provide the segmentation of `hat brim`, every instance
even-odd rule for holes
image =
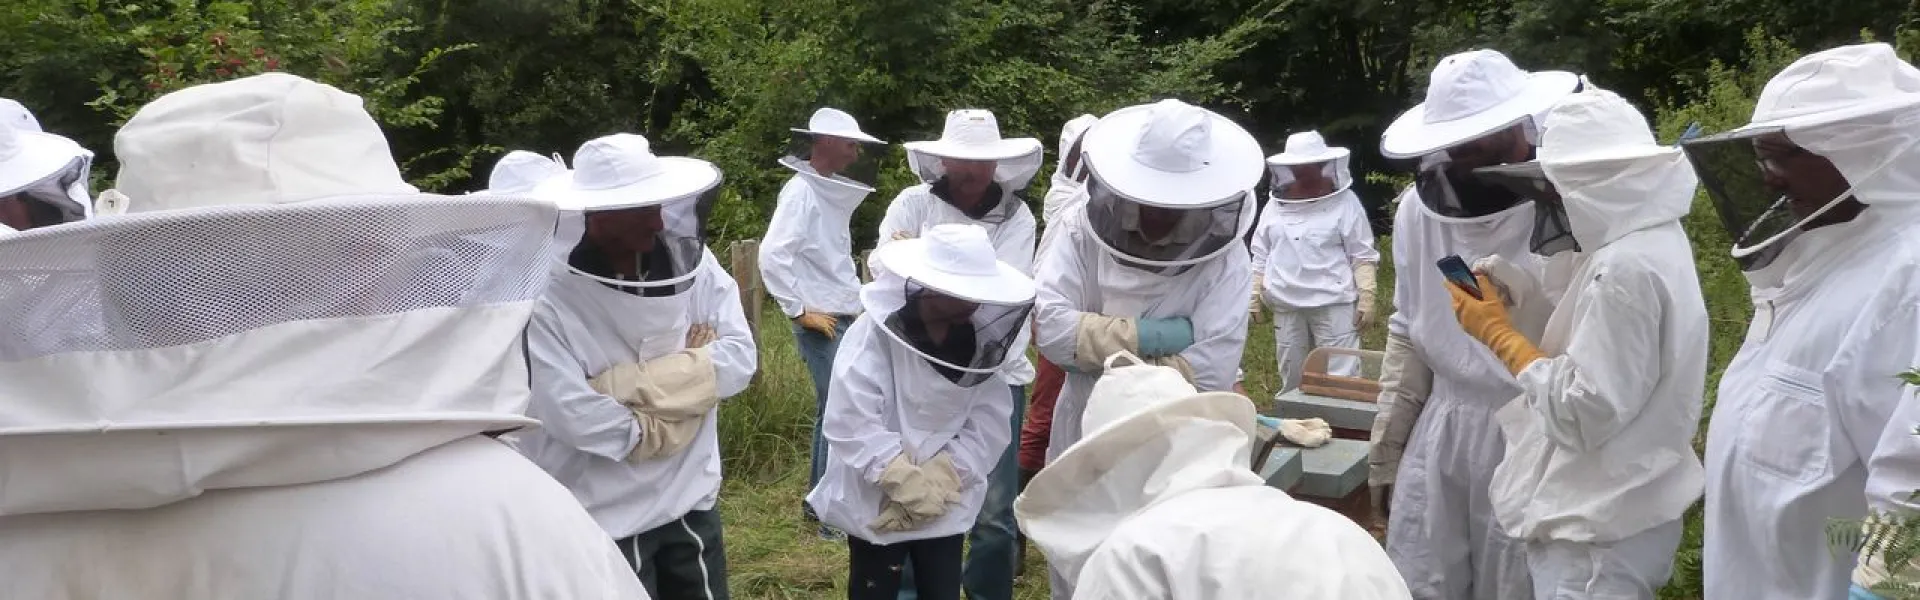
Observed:
[[[908,142],[903,145],[910,151],[937,157],[961,160],[996,161],[1020,158],[1045,152],[1042,144],[1037,138],[1008,138],[985,144],[959,144],[941,140]]]
[[[1036,284],[1030,277],[1003,262],[996,260],[996,272],[991,275],[972,275],[951,273],[933,268],[929,253],[929,244],[925,239],[914,238],[890,242],[877,249],[871,259],[887,270],[902,277],[918,282],[947,295],[984,304],[1015,305],[1032,302],[1036,294]]]
[[[1425,122],[1425,101],[1398,116],[1382,135],[1381,154],[1390,159],[1408,159],[1423,156],[1485,136],[1550,109],[1579,85],[1579,77],[1573,73],[1561,71],[1539,71],[1529,73],[1526,87],[1512,98],[1478,113],[1457,119],[1435,123]]]
[[[1327,152],[1312,154],[1303,154],[1284,152],[1267,157],[1266,163],[1271,166],[1294,166],[1324,163],[1350,157],[1350,149],[1343,147],[1329,147]]]
[[[570,170],[540,183],[531,192],[531,196],[554,203],[563,210],[586,212],[615,210],[653,206],[702,193],[718,186],[721,181],[721,173],[718,168],[706,161],[683,157],[658,157],[663,169],[657,174],[634,182],[609,188],[589,189],[578,185],[577,172]]]
[[[840,132],[817,131],[803,128],[790,128],[791,131],[805,134],[849,139],[864,143],[886,145],[884,141],[874,137],[862,131]]]
[[[1634,161],[1660,157],[1667,157],[1683,153],[1678,146],[1635,145],[1633,146],[1618,146],[1607,148],[1598,148],[1590,151],[1564,156],[1554,156],[1550,159],[1537,159],[1533,161],[1543,165],[1568,166],[1602,163]]]
[[[19,152],[12,160],[0,161],[0,195],[9,195],[59,174],[92,157],[92,153],[70,140],[56,135],[22,130],[15,130],[20,144]]]
[[[1188,172],[1169,172],[1152,169],[1133,160],[1131,153],[1152,114],[1153,104],[1122,108],[1104,117],[1088,130],[1082,139],[1087,164],[1108,188],[1126,197],[1146,204],[1173,207],[1189,205],[1202,206],[1230,200],[1257,186],[1265,173],[1264,154],[1255,138],[1236,123],[1210,111],[1208,116],[1212,121],[1208,160],[1202,168]]]
[[[1030,489],[1081,489],[1110,470],[1111,466],[1127,458],[1127,450],[1139,446],[1139,440],[1164,435],[1166,422],[1173,419],[1188,418],[1226,422],[1242,428],[1251,441],[1257,438],[1256,412],[1250,399],[1232,392],[1202,392],[1176,400],[1164,402],[1133,413],[1086,434],[1062,453],[1035,477],[1034,483],[1041,483],[1041,478],[1063,476],[1050,474],[1076,474],[1086,480],[1051,482],[1051,485],[1031,486]],[[1036,510],[1057,508],[1072,499],[1062,497],[1029,506]],[[1091,462],[1090,468],[1053,468],[1055,464],[1069,465]]]
[[[805,166],[797,157],[786,156],[777,161],[780,165],[789,169],[804,177],[811,179],[868,193],[876,192],[875,188],[871,186],[841,175],[826,177],[820,175],[809,166]]]
[[[1839,110],[1818,112],[1760,122],[1754,122],[1736,129],[1729,133],[1772,128],[1784,128],[1790,137],[1793,130],[1828,125],[1880,113],[1908,109],[1920,108],[1920,93],[1907,93],[1862,103]]]

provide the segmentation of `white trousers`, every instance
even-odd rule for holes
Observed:
[[[1681,521],[1677,520],[1614,542],[1602,544],[1553,541],[1527,543],[1527,554],[1536,600],[1651,600],[1671,576],[1674,557],[1681,542],[1684,528]]]
[[[1283,393],[1298,388],[1306,355],[1316,347],[1359,348],[1359,335],[1355,326],[1356,310],[1354,304],[1347,303],[1307,309],[1292,309],[1276,308],[1271,310],[1279,371],[1284,379],[1279,391]],[[1358,359],[1346,356],[1331,358],[1328,365],[1329,375],[1356,376],[1358,369]]]

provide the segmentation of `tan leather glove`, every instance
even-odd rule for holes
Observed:
[[[960,502],[962,484],[949,452],[941,451],[932,459],[921,466],[922,473],[939,492],[944,501],[948,504]]]
[[[883,492],[892,500],[899,503],[911,514],[921,518],[931,519],[946,514],[946,498],[943,492],[930,481],[920,466],[913,464],[907,454],[903,452],[893,459],[883,471],[878,483]]]
[[[1378,409],[1371,433],[1372,445],[1369,451],[1369,482],[1375,502],[1374,506],[1383,518],[1388,512],[1391,494],[1404,448],[1424,407],[1432,385],[1433,375],[1431,369],[1420,359],[1408,338],[1389,334],[1381,372],[1381,392],[1377,399]]]
[[[905,230],[900,230],[891,235],[891,239],[895,241],[911,239],[917,237],[913,232]]]
[[[702,348],[717,340],[717,332],[713,326],[705,323],[695,323],[689,328],[686,343],[686,348]]]
[[[838,334],[837,328],[837,319],[829,315],[822,313],[808,311],[793,320],[803,328],[820,334],[830,339],[836,339]]]
[[[1377,268],[1374,262],[1362,262],[1354,266],[1354,279],[1358,293],[1358,298],[1356,302],[1355,325],[1357,330],[1368,327],[1375,323],[1376,309]]]
[[[868,527],[878,533],[898,532],[916,530],[926,523],[915,517],[898,502],[889,499],[882,501],[882,508],[875,520],[869,523]]]
[[[1290,442],[1306,448],[1317,448],[1327,443],[1331,438],[1332,432],[1329,424],[1320,418],[1300,419],[1281,419],[1278,433]]]
[[[1264,279],[1263,274],[1255,274],[1254,276],[1251,296],[1248,310],[1250,321],[1257,320],[1261,314],[1264,307],[1263,301]]]
[[[716,375],[708,349],[701,347],[672,353],[641,363],[617,364],[589,380],[589,386],[597,392],[616,399],[632,411],[642,430],[641,441],[628,455],[628,461],[638,461],[676,454],[685,448],[697,434],[706,416],[718,402]]]

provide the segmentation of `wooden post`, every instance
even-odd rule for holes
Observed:
[[[763,300],[766,296],[758,266],[759,241],[754,239],[746,239],[733,242],[729,245],[730,271],[735,280],[743,309],[751,331],[759,339]],[[757,382],[763,369],[757,369],[752,380]],[[764,351],[760,358],[764,361]],[[761,343],[756,347],[764,347]]]

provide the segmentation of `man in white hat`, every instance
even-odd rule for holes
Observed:
[[[913,238],[936,225],[955,223],[976,224],[987,231],[999,260],[1031,276],[1037,229],[1031,209],[1026,205],[1026,188],[1044,162],[1044,146],[1035,138],[1002,138],[995,116],[988,110],[964,109],[949,112],[940,140],[905,143],[909,158],[923,184],[903,189],[888,207],[879,229],[880,244]],[[988,479],[990,484],[980,516],[970,534],[964,585],[970,596],[980,598],[1012,598],[1018,530],[1011,508],[1019,487],[1018,446],[1010,444]],[[1008,429],[1011,438],[1024,420],[1025,389],[1035,378],[1035,368],[1018,347],[1006,373],[1012,408]],[[903,600],[913,599],[912,592],[903,592]],[[910,567],[906,581],[913,581]]]
[[[512,150],[501,157],[495,164],[489,175],[488,188],[483,193],[506,194],[526,194],[531,192],[541,183],[553,177],[564,174],[567,170],[557,154],[552,157],[543,156],[526,150]]]
[[[1262,172],[1262,153],[1252,135],[1221,115],[1174,100],[1165,101],[1121,109],[1104,117],[1085,133],[1083,162],[1089,169],[1086,204],[1039,258],[1037,312],[1039,351],[1070,373],[1056,404],[1048,453],[1050,461],[1081,439],[1081,412],[1107,357],[1124,350],[1180,371],[1202,391],[1232,390],[1247,332],[1246,303],[1253,287],[1244,236],[1252,222],[1255,208],[1251,191]],[[1054,572],[1056,598],[1067,598],[1073,583]]]
[[[584,236],[553,274],[553,282],[527,330],[534,394],[528,413],[543,425],[520,438],[519,449],[569,488],[613,539],[655,599],[711,600],[728,598],[721,515],[715,510],[722,477],[717,428],[718,402],[745,389],[757,367],[757,349],[733,280],[705,247],[704,224],[723,177],[712,164],[692,158],[655,156],[646,138],[635,134],[615,134],[588,141],[573,155],[573,172],[541,182],[534,195],[557,203],[568,218],[585,218]]]
[[[1070,218],[1084,203],[1083,185],[1088,171],[1082,163],[1081,141],[1085,131],[1098,121],[1098,116],[1082,114],[1063,125],[1058,144],[1059,156],[1043,204],[1045,227],[1042,232],[1039,248],[1044,248],[1050,240],[1058,237],[1057,233],[1076,221]],[[1035,362],[1035,377],[1018,440],[1018,461],[1021,489],[1045,464],[1054,407],[1066,378],[1065,371],[1040,354]],[[1016,573],[1023,572],[1026,544],[1016,543]]]
[[[11,597],[47,599],[122,598],[185,600],[388,598],[647,598],[613,545],[563,488],[490,435],[530,425],[523,331],[544,284],[557,212],[552,205],[521,197],[422,195],[403,180],[377,125],[356,96],[291,75],[272,73],[174,91],[141,108],[116,135],[119,189],[135,199],[136,215],[0,239],[0,315],[39,314],[39,318],[7,320],[0,341],[0,456],[33,458],[0,464],[0,571]]]
[[[1306,354],[1316,347],[1359,348],[1360,329],[1372,323],[1378,254],[1364,208],[1351,188],[1353,180],[1348,167],[1349,149],[1329,146],[1316,130],[1289,135],[1284,152],[1268,157],[1269,200],[1251,239],[1255,311],[1264,305],[1271,308],[1277,358],[1282,378],[1281,393],[1298,387]],[[1351,376],[1358,370],[1357,359],[1337,356],[1331,363],[1332,374]]]
[[[1920,485],[1920,445],[1913,432],[1920,419],[1910,388],[1896,376],[1920,363],[1920,290],[1913,285],[1920,277],[1920,70],[1900,59],[1891,46],[1878,43],[1846,46],[1804,56],[1770,79],[1759,96],[1750,125],[1681,144],[1734,241],[1732,253],[1751,284],[1755,311],[1745,340],[1720,380],[1706,451],[1704,572],[1707,598],[1847,598],[1854,548],[1833,549],[1826,541],[1829,524],[1888,511],[1907,519],[1920,506],[1911,495]],[[1853,580],[1870,589],[1886,575],[1876,552],[1867,549]]]
[[[1538,116],[1579,86],[1578,76],[1560,71],[1524,72],[1497,50],[1475,50],[1444,57],[1432,73],[1425,101],[1398,117],[1382,136],[1381,152],[1389,158],[1420,161],[1415,183],[1399,199],[1393,238],[1396,282],[1369,475],[1377,509],[1389,512],[1387,548],[1417,598],[1522,598],[1532,594],[1523,545],[1500,531],[1485,491],[1504,450],[1493,413],[1522,392],[1513,375],[1497,357],[1463,331],[1452,310],[1448,289],[1435,263],[1453,255],[1471,264],[1486,256],[1527,257],[1535,208],[1509,189],[1481,182],[1471,169],[1530,160],[1538,139]],[[1522,324],[1522,331],[1537,337],[1537,324]]]
[[[0,127],[0,232],[20,231],[86,219],[93,215],[93,204],[87,187],[93,153],[66,138],[39,131],[37,125],[31,128],[10,126]]]
[[[1108,359],[1109,366],[1094,388],[1084,413],[1088,435],[1038,474],[1016,505],[1022,524],[1056,569],[1074,584],[1074,597],[1144,599],[1229,598],[1335,598],[1357,600],[1406,600],[1408,589],[1376,540],[1351,520],[1329,509],[1296,500],[1268,485],[1249,468],[1256,437],[1256,412],[1247,397],[1230,392],[1199,392],[1175,369],[1147,364],[1123,352]]]
[[[848,597],[853,600],[897,600],[908,563],[913,565],[915,592],[923,600],[958,600],[961,596],[963,534],[972,528],[989,492],[990,476],[998,470],[1012,441],[1006,369],[1024,347],[1035,286],[1018,268],[998,259],[986,230],[971,224],[940,224],[924,230],[919,238],[891,243],[877,249],[871,260],[875,279],[861,290],[864,313],[849,330],[836,364],[824,427],[830,445],[827,473],[806,498],[826,524],[847,531],[850,554]]]
[[[839,109],[824,107],[815,111],[805,129],[796,128],[793,151],[779,160],[782,166],[796,173],[783,187],[759,250],[759,266],[764,284],[784,315],[792,321],[797,350],[808,369],[815,391],[815,425],[812,442],[810,485],[818,482],[824,467],[826,444],[819,427],[839,338],[860,311],[858,292],[861,284],[853,255],[850,225],[854,210],[873,190],[877,172],[862,168],[874,162],[863,151],[863,145],[885,146],[882,141],[862,131],[854,117]],[[819,530],[822,538],[837,538],[840,534],[824,526]],[[810,507],[803,502],[803,514],[808,520],[817,521]]]
[[[1475,174],[1513,189],[1536,204],[1531,251],[1551,258],[1544,279],[1569,282],[1541,338],[1520,333],[1503,302],[1502,284],[1514,294],[1533,293],[1539,285],[1478,276],[1478,297],[1458,285],[1448,288],[1462,329],[1493,351],[1517,379],[1523,394],[1496,413],[1507,446],[1487,493],[1503,532],[1525,542],[1536,600],[1608,598],[1652,600],[1668,580],[1683,533],[1683,514],[1701,495],[1704,471],[1692,445],[1702,407],[1708,358],[1708,319],[1688,239],[1679,222],[1691,208],[1698,181],[1679,148],[1658,145],[1642,113],[1616,94],[1588,85],[1547,112],[1537,161],[1480,168]]]

